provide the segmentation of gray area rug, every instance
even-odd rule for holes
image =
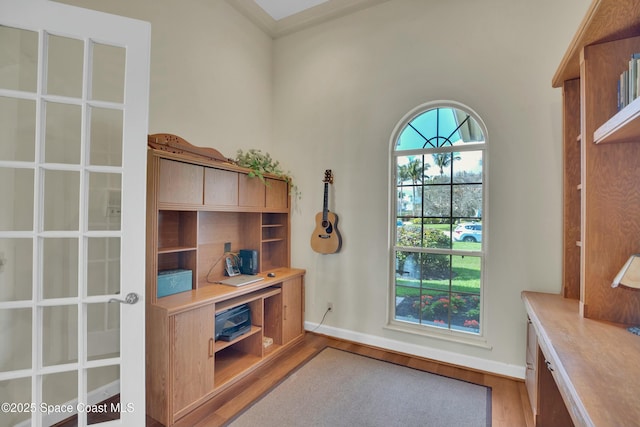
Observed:
[[[368,426],[375,427],[404,426],[453,427],[491,427],[491,389],[489,388],[331,348],[326,348],[279,384],[230,423],[231,427],[347,426],[352,427]]]

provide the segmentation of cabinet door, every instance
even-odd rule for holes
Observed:
[[[303,278],[302,276],[287,280],[282,283],[283,334],[282,339],[284,345],[303,334]]]
[[[258,177],[248,177],[248,175],[240,173],[239,176],[239,206],[250,207],[265,207],[265,185]]]
[[[205,168],[204,177],[204,204],[212,206],[238,206],[238,173],[236,172],[210,168]]]
[[[184,163],[165,159],[160,159],[159,171],[158,202],[162,203],[181,204],[193,204],[202,205],[203,201],[203,167],[201,166]]]
[[[288,186],[287,182],[279,180],[273,179],[267,179],[266,194],[266,207],[274,209],[286,209],[288,206]]]
[[[537,358],[538,348],[536,332],[530,320],[529,319],[527,326],[527,337],[526,360],[526,364],[525,383],[534,418],[535,419],[537,412]]]
[[[175,415],[213,390],[214,384],[214,318],[215,314],[214,305],[210,305],[178,314],[174,316],[172,359],[173,375],[173,384],[171,388],[173,397],[173,414]]]

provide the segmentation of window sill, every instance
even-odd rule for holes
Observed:
[[[438,328],[433,328],[396,320],[391,320],[383,329],[401,332],[458,343],[486,349],[492,349],[492,347],[487,341],[485,337],[462,332],[454,331],[446,329],[439,330]]]

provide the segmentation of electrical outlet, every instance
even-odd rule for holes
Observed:
[[[331,302],[327,302],[327,311],[332,311],[333,309],[333,303]]]
[[[231,242],[228,242],[224,243],[224,252],[226,253],[231,252]]]

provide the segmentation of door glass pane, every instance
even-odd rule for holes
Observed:
[[[81,107],[77,105],[54,103],[50,102],[45,104],[46,112],[45,145],[45,162],[50,163],[61,163],[80,164],[81,127]]]
[[[78,172],[68,171],[46,170],[44,173],[44,231],[57,230],[79,230],[79,225],[79,174]]]
[[[29,308],[21,308],[17,309],[0,309],[0,341],[2,344],[0,347],[0,372],[31,368],[32,340],[32,310]]]
[[[88,253],[87,276],[87,295],[91,296],[100,295],[107,295],[119,293],[120,289],[120,238],[87,238]]]
[[[34,173],[32,169],[24,169],[4,168],[0,167],[0,200],[7,201],[12,201],[12,203],[0,203],[0,231],[28,231],[33,229],[34,204]]]
[[[14,404],[22,402],[30,403],[32,402],[31,393],[31,378],[29,377],[2,381],[0,381],[0,402]],[[29,425],[28,422],[24,424],[20,424],[21,422],[31,419],[31,412],[18,412],[0,411],[0,425],[4,426]]]
[[[95,165],[122,166],[122,161],[123,121],[123,114],[121,110],[101,108],[91,108],[90,155],[90,164]]]
[[[112,302],[114,303],[96,303],[87,305],[87,360],[93,360],[120,357],[120,303]]]
[[[5,301],[30,300],[32,297],[32,268],[33,250],[32,239],[20,238],[0,238],[0,302]]]
[[[87,411],[87,425],[97,424],[103,421],[115,419],[120,419],[120,410],[133,410],[133,408],[122,407],[120,403],[120,370],[119,366],[107,366],[105,367],[95,368],[87,370],[87,388],[89,391],[100,390],[99,397],[93,398],[96,402],[91,405],[92,411]]]
[[[38,32],[30,31],[0,25],[0,73],[0,88],[24,91],[35,93],[37,86]]]
[[[97,173],[89,173],[89,198],[88,213],[89,219],[88,230],[120,230],[121,205],[121,174]]]
[[[57,95],[79,98],[82,96],[83,50],[83,41],[64,37],[52,35],[48,35],[47,82],[47,93]]]
[[[35,143],[36,103],[32,100],[27,100],[5,97],[0,97],[0,129],[3,129],[2,143],[0,145],[0,160],[30,161],[34,161],[35,155]]]
[[[74,238],[47,238],[42,240],[43,252],[42,267],[43,275],[42,279],[43,287],[43,295],[44,299],[55,298],[75,297],[78,293],[78,240]]]
[[[42,376],[42,403],[46,405],[43,416],[46,416],[47,412],[56,417],[54,422],[70,419],[69,425],[77,425],[77,409],[76,405],[78,401],[78,375],[77,371],[64,372],[51,374]],[[52,425],[45,421],[44,425]]]
[[[123,48],[96,43],[93,44],[92,91],[92,99],[96,100],[120,103],[124,102],[125,60],[126,50]]]
[[[68,305],[66,306],[58,306],[42,307],[42,317],[43,321],[42,328],[43,340],[42,357],[44,366],[73,363],[78,361],[78,318],[76,305]],[[43,402],[49,402],[45,398]]]

